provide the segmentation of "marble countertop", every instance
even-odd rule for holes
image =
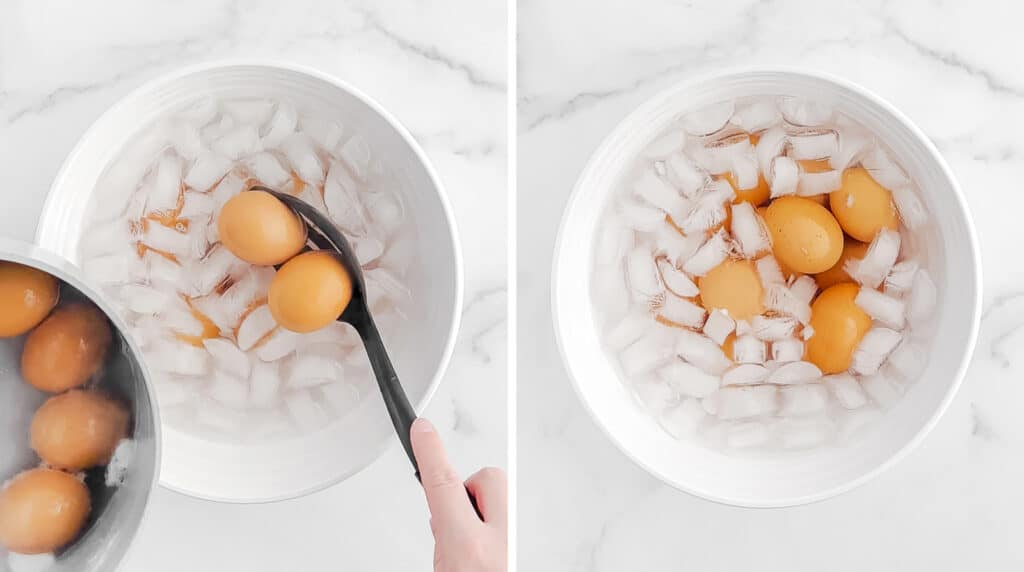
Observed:
[[[828,2],[809,0],[637,1],[523,0],[519,1],[518,282],[518,536],[520,569],[533,571],[804,570],[1011,570],[1023,564],[1024,460],[1017,458],[1024,438],[1022,371],[1024,348],[1024,270],[1014,249],[1024,242],[1024,226],[1014,222],[1024,203],[1019,187],[1024,174],[1024,148],[1018,131],[1024,114],[1024,70],[1017,57],[1024,6],[1013,2],[940,0]],[[984,315],[978,347],[964,385],[949,411],[922,445],[880,477],[838,498],[805,507],[775,510],[746,510],[713,504],[665,486],[626,459],[591,421],[569,384],[555,346],[550,320],[549,271],[557,224],[574,180],[601,139],[633,108],[662,89],[695,73],[746,65],[800,66],[833,72],[865,85],[900,108],[935,141],[961,182],[978,229],[984,270]]]
[[[46,192],[63,159],[89,124],[121,96],[148,80],[187,64],[222,58],[267,58],[309,65],[350,81],[394,113],[423,145],[448,190],[462,238],[466,277],[463,325],[452,363],[437,395],[424,413],[440,427],[457,467],[467,474],[486,464],[506,466],[506,140],[506,4],[500,0],[466,3],[454,0],[377,2],[353,1],[238,2],[229,0],[172,2],[40,3],[16,0],[4,3],[0,29],[0,224],[2,234],[31,241]],[[433,548],[425,503],[400,448],[396,446],[370,467],[336,487],[298,500],[264,505],[237,506],[204,502],[159,489],[155,492],[146,522],[122,569],[128,571],[429,570]]]

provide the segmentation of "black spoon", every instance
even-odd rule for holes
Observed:
[[[259,185],[254,185],[248,190],[267,192],[281,201],[304,221],[309,239],[320,250],[333,252],[352,279],[352,296],[347,306],[337,320],[351,324],[358,333],[363,342],[386,407],[400,441],[415,471],[416,478],[420,481],[420,473],[411,442],[410,429],[417,416],[395,371],[366,301],[366,288],[362,269],[349,242],[335,225],[314,207],[294,196]],[[482,519],[473,494],[466,490],[470,501],[478,516]]]

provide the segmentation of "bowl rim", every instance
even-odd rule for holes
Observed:
[[[62,282],[68,283],[84,295],[103,312],[107,319],[112,322],[127,344],[131,355],[139,367],[142,383],[152,415],[153,423],[153,440],[154,456],[152,476],[147,484],[140,511],[138,526],[128,529],[125,550],[118,558],[115,564],[115,570],[123,563],[140,531],[146,525],[148,512],[152,503],[153,491],[157,488],[162,460],[162,424],[156,397],[156,392],[149,369],[141,358],[142,352],[132,337],[127,334],[127,325],[108,302],[105,296],[92,287],[83,277],[79,269],[61,257],[35,244],[12,238],[0,237],[0,260],[13,262],[45,271]]]
[[[148,96],[152,92],[193,75],[239,67],[262,68],[301,74],[326,83],[347,93],[364,104],[385,121],[410,148],[430,180],[432,191],[440,203],[444,216],[453,258],[455,290],[446,342],[436,369],[423,395],[413,406],[418,415],[424,411],[434,397],[449,366],[460,331],[464,299],[464,261],[456,219],[445,186],[423,148],[408,129],[390,112],[377,101],[350,83],[331,74],[311,66],[284,59],[270,58],[220,58],[180,67],[143,82],[118,99],[93,121],[82,134],[57,171],[41,209],[34,240],[35,244],[47,251],[42,241],[50,231],[44,223],[53,216],[56,191],[65,184],[68,171],[101,125],[120,113],[131,101]],[[261,504],[303,497],[329,488],[354,476],[374,464],[397,445],[399,439],[389,439],[370,462],[356,470],[294,492],[266,497],[236,499],[218,496],[160,481],[160,486],[180,494],[209,501],[242,504]],[[156,411],[156,398],[151,397]]]
[[[566,204],[557,232],[549,286],[553,328],[558,350],[574,391],[592,420],[612,443],[633,463],[666,484],[676,489],[718,504],[748,508],[782,508],[811,504],[832,498],[856,488],[875,478],[904,458],[924,440],[946,411],[957,394],[967,372],[979,335],[983,288],[980,250],[975,226],[963,192],[951,169],[934,144],[920,128],[903,113],[886,100],[861,85],[836,75],[810,68],[781,66],[739,66],[698,74],[681,80],[651,96],[620,119],[592,153],[577,178]],[[855,95],[887,113],[909,130],[953,189],[955,207],[965,221],[968,246],[976,295],[971,302],[971,323],[957,368],[952,374],[952,383],[938,406],[928,419],[902,447],[873,469],[842,484],[808,495],[752,501],[748,499],[733,499],[671,480],[667,475],[637,458],[613,433],[590,405],[566,348],[565,337],[569,335],[571,326],[561,317],[558,300],[559,266],[567,237],[565,232],[568,221],[577,209],[584,196],[584,187],[615,145],[628,134],[634,124],[671,99],[682,96],[704,84],[745,76],[770,74],[830,83]]]

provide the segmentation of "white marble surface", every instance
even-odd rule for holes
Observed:
[[[1018,190],[1024,174],[1024,148],[1019,135],[1024,112],[1024,70],[1019,63],[1019,26],[1024,6],[1014,2],[937,0],[840,2],[815,0],[633,1],[519,1],[518,282],[518,447],[519,565],[525,571],[783,570],[1011,570],[1024,565],[1024,487],[1022,386],[1019,382],[1024,366],[1024,272],[1017,249],[1024,241],[1024,226],[1016,221],[1024,202]],[[961,392],[934,432],[911,455],[874,481],[841,497],[810,506],[780,510],[746,510],[716,505],[673,490],[630,463],[599,431],[573,393],[554,346],[549,307],[549,269],[556,228],[573,181],[600,140],[629,111],[656,92],[692,74],[728,66],[757,64],[804,66],[841,74],[866,86],[902,109],[935,141],[961,181],[978,228],[983,255],[986,312],[975,357]]]
[[[186,64],[227,57],[270,58],[311,65],[350,81],[393,112],[419,139],[447,187],[461,232],[466,268],[466,295],[462,330],[452,362],[440,390],[425,413],[440,427],[458,467],[467,473],[486,464],[506,465],[506,74],[506,5],[499,0],[466,3],[455,0],[246,2],[213,0],[82,3],[16,1],[0,5],[0,233],[30,241],[52,176],[85,128],[114,101],[145,81]],[[303,499],[267,505],[238,506],[207,503],[158,489],[154,495],[147,521],[122,569],[128,571],[429,570],[433,547],[425,504],[400,448],[396,446],[373,465],[341,485]]]

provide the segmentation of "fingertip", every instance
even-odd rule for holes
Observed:
[[[435,433],[436,429],[430,421],[421,417],[417,417],[411,425],[410,432],[412,434],[418,434]]]

